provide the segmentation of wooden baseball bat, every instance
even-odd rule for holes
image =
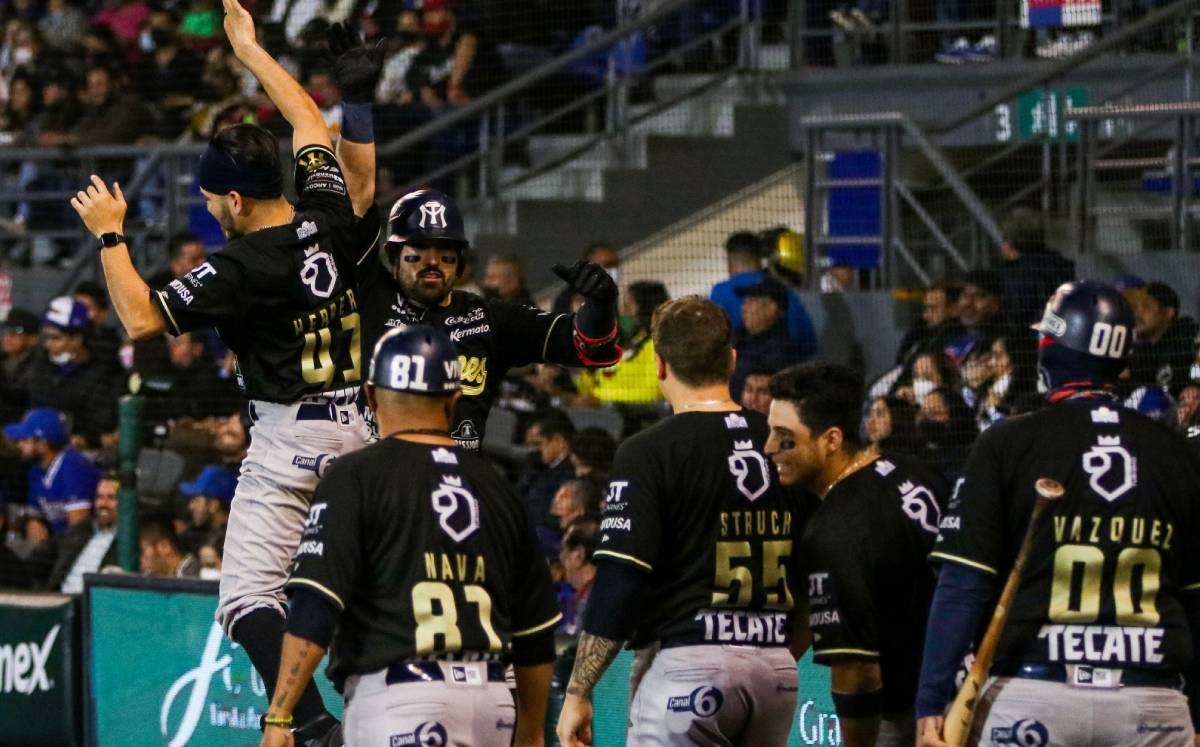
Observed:
[[[974,661],[944,720],[943,737],[945,742],[954,747],[962,747],[969,732],[980,691],[986,679],[1012,603],[1018,588],[1021,574],[1032,546],[1035,529],[1047,507],[1066,492],[1061,484],[1051,478],[1042,478],[1036,481],[1035,488],[1039,497],[1035,504],[1022,542]]]

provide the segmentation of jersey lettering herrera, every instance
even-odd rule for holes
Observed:
[[[1095,400],[1063,403],[988,430],[973,451],[964,480],[947,513],[958,521],[945,523],[934,556],[1004,575],[1011,561],[999,538],[1019,535],[1033,505],[1035,480],[1049,476],[1062,482],[1066,491],[1035,531],[1033,551],[1000,644],[997,661],[1054,662],[1178,670],[1191,658],[1191,643],[1177,591],[1200,583],[1200,555],[1196,543],[1183,540],[1195,535],[1200,487],[1200,468],[1183,438],[1135,412]]]

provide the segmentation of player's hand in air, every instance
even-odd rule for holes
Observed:
[[[225,14],[224,21],[224,28],[226,35],[235,51],[256,45],[255,26],[253,18],[247,10],[240,4],[240,0],[223,0]]]
[[[374,101],[375,92],[381,73],[387,40],[382,38],[372,45],[365,44],[357,32],[345,24],[335,23],[330,26],[327,36],[330,55],[332,60],[335,83],[341,92],[343,100],[348,103],[370,103]]]
[[[596,264],[585,260],[579,260],[570,267],[559,264],[555,264],[551,269],[554,273],[576,291],[587,299],[600,303],[611,303],[618,297],[618,287],[611,277],[603,268]]]
[[[589,698],[568,694],[564,701],[557,726],[557,735],[563,747],[590,747],[593,743],[592,727],[593,717],[593,704]]]
[[[945,719],[941,716],[928,716],[918,720],[916,747],[950,747],[944,740],[942,736]]]
[[[128,207],[118,182],[113,183],[111,192],[98,175],[91,175],[91,185],[77,193],[70,203],[83,220],[84,224],[92,234],[98,237],[105,233],[123,233],[123,222]]]

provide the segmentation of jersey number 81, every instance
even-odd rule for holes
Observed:
[[[459,611],[454,588],[443,582],[425,581],[415,584],[412,590],[412,605],[416,622],[415,647],[418,655],[461,651],[463,647],[463,636],[458,624]],[[460,587],[464,602],[477,608],[479,625],[488,639],[488,652],[497,653],[502,651],[503,645],[492,624],[492,601],[487,590],[480,585],[468,584]]]

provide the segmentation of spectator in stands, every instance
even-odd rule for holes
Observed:
[[[61,70],[57,75],[42,80],[40,95],[42,107],[31,123],[29,138],[38,145],[45,147],[55,147],[65,143],[65,136],[72,130],[82,113],[82,109],[75,95],[76,82],[71,74],[65,70]]]
[[[867,443],[877,452],[887,451],[893,453],[898,452],[914,456],[921,447],[917,438],[916,421],[918,409],[911,403],[897,397],[878,397],[871,401],[864,424],[864,431]]]
[[[582,258],[598,265],[606,270],[613,278],[614,282],[619,282],[618,276],[620,261],[619,253],[607,242],[593,242],[585,248]],[[583,302],[583,298],[571,288],[564,286],[553,302],[551,309],[556,314],[568,314],[576,312]]]
[[[0,75],[7,81],[21,68],[32,70],[38,62],[42,47],[42,39],[33,22],[21,21],[10,21],[5,28],[5,42],[0,52]]]
[[[68,295],[52,299],[43,319],[42,344],[47,356],[39,357],[31,379],[30,402],[33,407],[56,407],[71,419],[73,434],[80,443],[93,448],[101,446],[103,435],[115,433],[117,423],[116,402],[120,386],[110,369],[96,363],[85,341],[90,325],[86,307]]]
[[[69,444],[69,436],[63,417],[58,411],[45,407],[30,409],[21,421],[4,426],[4,436],[17,443],[23,460],[31,463],[29,474],[29,505],[40,511],[52,533],[58,536],[70,526],[89,520],[100,473],[86,457]]]
[[[918,355],[913,362],[910,379],[895,389],[896,396],[920,407],[928,394],[941,386],[958,392],[960,384],[960,376],[951,359],[942,352],[928,352]]]
[[[761,237],[749,232],[740,232],[729,235],[725,247],[729,278],[714,285],[709,298],[724,309],[734,330],[743,326],[742,311],[742,299],[736,291],[740,287],[762,284],[768,275],[763,268],[763,250]],[[799,350],[802,359],[812,356],[817,351],[817,339],[812,323],[797,293],[789,291],[786,297],[786,324],[788,333]]]
[[[961,475],[971,443],[978,432],[971,412],[953,389],[939,386],[923,398],[916,417],[917,434],[920,450],[918,456],[941,473],[948,481],[953,482]]]
[[[222,14],[217,0],[192,0],[182,19],[180,30],[180,35],[188,47],[200,51],[210,49],[223,38],[222,21]]]
[[[113,144],[127,145],[152,139],[156,131],[156,120],[152,111],[135,96],[125,93],[126,84],[125,77],[106,65],[92,65],[85,73],[85,85],[81,98],[84,106],[82,114],[62,144],[85,146]]]
[[[202,264],[206,259],[206,249],[200,238],[190,232],[184,231],[172,236],[169,243],[168,260],[168,267],[152,277],[151,282],[151,287],[160,287],[182,277]]]
[[[1011,329],[993,341],[988,361],[990,383],[978,406],[977,420],[981,430],[1006,417],[1013,415],[1021,400],[1037,392],[1037,336],[1032,331],[1018,327]]]
[[[612,435],[605,429],[593,426],[580,429],[573,435],[570,459],[574,469],[575,478],[589,478],[598,483],[605,483],[614,458],[617,445]]]
[[[72,0],[48,0],[46,13],[38,23],[38,28],[47,46],[57,52],[62,53],[74,52],[89,25],[87,19]]]
[[[744,408],[758,412],[764,415],[768,414],[772,399],[769,389],[769,380],[775,371],[748,371],[745,377],[739,402]]]
[[[178,490],[188,499],[187,506],[189,525],[179,536],[181,546],[188,552],[197,554],[205,539],[215,531],[224,530],[228,523],[229,508],[237,485],[237,475],[225,465],[212,464],[205,467],[195,481],[181,483]]]
[[[0,146],[13,146],[22,147],[30,144],[31,133],[40,107],[40,92],[32,75],[24,68],[19,68],[9,83],[9,99],[0,112]]]
[[[958,306],[958,316],[966,331],[952,341],[947,351],[955,363],[960,365],[974,348],[987,349],[995,337],[999,335],[1002,327],[1001,302],[1002,287],[999,275],[992,270],[975,270],[967,273]]]
[[[550,513],[557,518],[560,529],[564,531],[573,523],[585,517],[596,519],[600,516],[600,507],[602,500],[601,485],[594,480],[585,478],[577,478],[566,481],[554,495]]]
[[[197,555],[200,565],[199,578],[207,580],[219,580],[223,561],[223,547],[226,533],[223,528],[210,533],[201,544]]]
[[[598,542],[599,524],[594,518],[580,518],[567,527],[563,535],[559,557],[563,572],[564,580],[574,589],[569,608],[564,613],[564,622],[560,628],[561,632],[570,635],[576,635],[581,629],[581,625],[596,571],[592,558]]]
[[[1015,326],[1028,327],[1041,318],[1046,302],[1060,285],[1075,279],[1075,263],[1049,248],[1046,243],[1044,223],[1038,214],[1027,208],[1017,208],[1010,214],[1003,227],[1004,238],[1000,246],[1001,263],[998,270],[1002,289],[1001,302],[1007,320]]]
[[[34,313],[22,308],[12,308],[0,328],[0,422],[11,422],[20,417],[28,407],[31,377],[36,369],[36,359],[45,354],[38,345],[39,321]]]
[[[136,89],[144,101],[153,103],[159,107],[161,115],[159,135],[169,140],[180,135],[188,125],[192,110],[202,89],[203,60],[196,54],[183,46],[175,17],[169,11],[159,10],[152,13],[147,28],[143,30],[140,46],[144,55],[137,70]]]
[[[1175,394],[1175,421],[1173,425],[1176,429],[1185,432],[1195,419],[1197,414],[1200,410],[1200,381],[1193,379],[1178,387]]]
[[[376,99],[378,103],[390,105],[409,105],[415,101],[414,92],[408,87],[407,77],[413,61],[424,45],[419,14],[414,10],[402,9],[397,17],[395,33],[390,36],[391,49],[384,63],[382,74],[376,89]]]
[[[1131,386],[1153,385],[1165,388],[1189,379],[1189,371],[1194,359],[1194,343],[1199,325],[1190,317],[1180,315],[1180,300],[1177,293],[1165,283],[1151,282],[1144,286],[1144,292],[1135,308],[1134,347],[1130,358],[1129,381]]]
[[[462,106],[485,91],[492,81],[495,69],[491,59],[479,59],[485,50],[479,37],[475,32],[460,25],[455,0],[424,0],[421,6],[421,30],[425,37],[425,44],[415,57],[409,69],[407,84],[409,90],[417,92],[418,99],[435,113],[447,106]]]
[[[150,576],[183,578],[199,576],[200,566],[198,559],[192,554],[184,552],[170,522],[162,519],[150,518],[142,521],[139,528],[139,538],[141,549],[140,567],[143,574]]]
[[[581,371],[577,379],[577,386],[584,407],[605,404],[645,405],[663,401],[658,385],[658,375],[650,329],[650,321],[654,310],[670,299],[666,287],[658,281],[639,281],[631,284],[619,298],[619,338],[623,351],[621,360],[613,366],[605,369],[588,369]]]
[[[496,255],[489,258],[485,267],[484,275],[481,285],[485,298],[508,300],[535,306],[527,286],[522,263],[518,255]]]
[[[103,7],[95,16],[93,20],[97,25],[108,28],[127,53],[131,55],[136,52],[138,39],[142,28],[151,15],[151,10],[145,0],[105,0]]]
[[[85,306],[88,312],[89,326],[85,335],[86,345],[97,364],[110,367],[114,375],[118,375],[121,369],[119,353],[122,342],[117,330],[109,322],[110,307],[107,293],[101,284],[91,281],[82,281],[76,285],[72,295],[74,299]]]
[[[536,415],[526,432],[525,445],[535,450],[535,458],[531,467],[519,482],[518,489],[524,500],[531,519],[537,525],[558,526],[550,515],[550,508],[555,494],[563,483],[575,476],[574,467],[570,460],[571,444],[575,429],[571,420],[562,410],[548,409]]]
[[[897,350],[896,363],[901,366],[910,367],[914,359],[919,353],[931,351],[943,351],[954,341],[965,333],[957,315],[957,308],[962,287],[954,284],[941,283],[933,285],[925,291],[922,301],[922,312],[920,321],[906,333]]]
[[[119,479],[113,473],[100,478],[95,491],[93,516],[90,521],[82,521],[68,528],[58,540],[57,554],[46,585],[48,589],[70,594],[80,594],[83,590],[83,574],[95,573],[108,566],[118,565],[116,534],[117,527]]]
[[[735,291],[742,300],[741,315],[743,324],[735,333],[736,364],[730,384],[733,397],[738,400],[741,396],[746,376],[750,371],[778,371],[803,360],[803,353],[788,333],[785,317],[789,296],[788,288],[772,278],[766,278],[758,284],[738,286]]]
[[[186,333],[168,338],[166,342],[169,358],[169,367],[163,372],[144,376],[141,392],[145,397],[144,422],[151,424],[163,423],[182,417],[201,419],[212,416],[223,416],[235,412],[246,405],[232,381],[221,376],[217,365],[205,355],[204,339],[198,333]]]

